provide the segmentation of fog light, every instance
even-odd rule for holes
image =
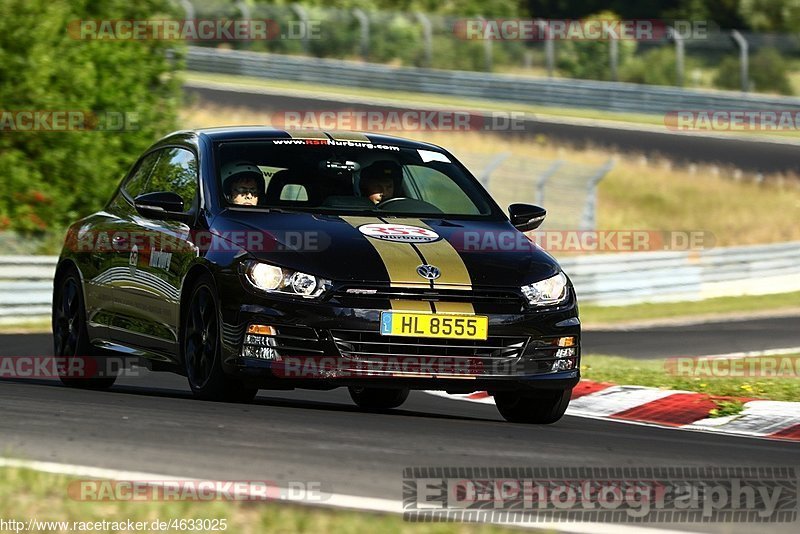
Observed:
[[[569,337],[562,337],[558,338],[557,342],[557,346],[562,347],[571,347],[575,346],[576,342],[576,338],[572,336],[567,336]]]
[[[573,369],[575,365],[575,359],[564,359],[562,360],[554,360],[552,367],[552,371],[564,371]]]
[[[273,336],[277,335],[277,331],[275,327],[267,325],[255,324],[250,324],[247,328],[247,332],[240,353],[241,357],[262,359],[267,360],[280,360],[281,358],[275,349],[276,341]]]
[[[270,347],[263,347],[244,345],[241,351],[241,356],[247,358],[251,358],[267,360],[276,360],[280,359],[274,349]]]
[[[575,349],[573,348],[566,348],[562,349],[558,349],[556,352],[555,357],[558,358],[567,358],[571,357],[575,355]]]

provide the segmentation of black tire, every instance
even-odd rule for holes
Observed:
[[[531,424],[552,424],[561,419],[569,405],[572,389],[563,390],[542,390],[534,392],[518,393],[501,392],[494,395],[494,399],[499,412],[508,422]]]
[[[240,381],[226,375],[221,365],[221,319],[216,291],[212,278],[206,275],[200,278],[190,293],[190,299],[182,320],[181,353],[190,387],[195,397],[205,400],[228,402],[251,402],[256,395],[259,389],[246,386]]]
[[[80,277],[75,268],[71,267],[54,282],[54,293],[51,323],[53,333],[54,355],[60,363],[57,367],[60,381],[66,386],[86,389],[103,390],[112,387],[117,378],[116,372],[105,368],[106,358],[101,355],[99,350],[91,346],[86,325],[86,314]]]
[[[404,388],[398,389],[387,389],[377,388],[355,387],[352,386],[348,388],[352,400],[361,408],[370,411],[383,411],[396,408],[403,404],[409,395],[409,389]]]

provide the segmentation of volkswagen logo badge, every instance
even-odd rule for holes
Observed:
[[[441,276],[441,271],[437,267],[428,264],[424,264],[417,267],[417,273],[422,277],[429,280],[435,280]]]

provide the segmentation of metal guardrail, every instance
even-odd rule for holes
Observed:
[[[560,259],[561,265],[574,282],[580,301],[606,305],[622,305],[646,302],[662,302],[694,300],[716,297],[764,294],[800,291],[800,241],[775,244],[721,248],[692,252],[643,252],[590,255]],[[52,280],[57,259],[53,256],[0,256],[0,321],[9,322],[19,319],[49,315],[52,295]]]
[[[51,314],[51,308],[53,285],[53,278],[58,257],[53,256],[0,256],[0,321],[8,322],[20,318],[47,316]]]
[[[775,244],[731,247],[685,252],[639,252],[582,256],[559,260],[564,270],[571,277],[580,301],[606,305],[622,305],[646,302],[671,302],[719,297],[780,293],[800,291],[800,241]]]
[[[800,111],[800,98],[723,91],[697,90],[613,82],[538,78],[475,72],[402,67],[352,61],[303,57],[264,53],[189,47],[187,63],[188,70],[323,84],[468,97],[546,106],[589,108],[598,110],[665,114],[670,111],[683,110],[725,110]]]

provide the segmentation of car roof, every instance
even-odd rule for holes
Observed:
[[[179,136],[185,136],[189,134],[194,134],[200,137],[205,137],[211,141],[221,141],[284,138],[305,139],[325,139],[357,141],[397,146],[401,148],[420,149],[428,149],[442,151],[443,149],[436,145],[394,136],[366,132],[344,131],[326,131],[306,129],[289,130],[272,128],[261,126],[236,126],[234,127],[223,127],[205,128],[188,131],[175,132],[166,137]]]

